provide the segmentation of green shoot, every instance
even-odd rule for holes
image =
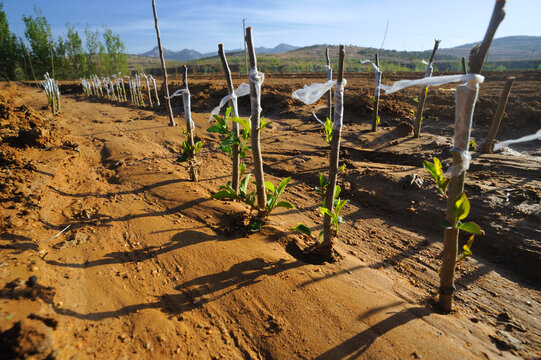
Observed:
[[[285,188],[291,179],[291,177],[287,177],[282,180],[276,188],[270,181],[265,181],[265,186],[267,193],[267,202],[266,206],[267,212],[267,216],[277,207],[282,207],[290,209],[295,209],[294,205],[287,201],[278,201],[280,196],[285,190]]]
[[[438,188],[440,195],[445,198],[447,189],[449,183],[449,179],[444,177],[440,160],[434,156],[434,162],[432,163],[428,161],[424,161],[423,165],[427,170],[430,174],[435,182]]]
[[[471,246],[472,246],[474,240],[474,236],[476,235],[471,235],[468,240],[467,243],[468,244],[463,245],[463,251],[457,260],[457,263],[462,261],[468,257],[472,256]]]
[[[184,136],[185,136],[185,140],[182,144],[182,151],[181,155],[177,158],[177,162],[185,162],[191,159],[197,155],[201,148],[203,144],[202,141],[197,141],[194,145],[194,146],[191,145],[189,139],[189,134],[187,131],[183,130]]]
[[[326,143],[330,144],[332,139],[332,130],[333,124],[330,120],[329,118],[326,118],[324,125],[325,137],[324,139]]]
[[[212,199],[228,199],[237,200],[242,202],[250,206],[253,208],[255,202],[256,196],[255,191],[248,192],[248,186],[251,174],[249,174],[242,179],[239,185],[239,193],[237,194],[231,185],[229,180],[226,185],[220,186],[220,190],[216,193],[211,196]]]

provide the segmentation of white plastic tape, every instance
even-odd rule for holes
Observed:
[[[262,110],[261,105],[260,107],[261,101],[261,87],[263,83],[265,78],[264,73],[260,72],[255,68],[250,69],[249,79],[251,83],[255,86],[256,93],[254,97],[250,93],[251,107],[253,108],[257,106],[258,114],[260,114]]]
[[[471,78],[469,81],[456,87],[456,94],[455,99],[456,103],[454,132],[453,147],[451,151],[459,155],[459,159],[455,158],[452,166],[446,172],[446,177],[454,177],[458,176],[468,169],[471,161],[471,156],[468,150],[474,110],[479,90],[479,79]]]
[[[195,128],[195,124],[192,119],[191,116],[191,105],[190,94],[189,90],[184,88],[185,89],[180,89],[176,90],[173,94],[166,98],[167,100],[167,98],[171,99],[178,96],[182,96],[185,115],[186,120],[187,124],[189,120],[190,123],[193,130]]]
[[[213,116],[219,114],[222,108],[226,105],[229,100],[234,99],[233,104],[234,102],[233,106],[237,111],[233,112],[233,116],[238,116],[238,111],[235,105],[237,104],[236,99],[243,96],[250,94],[250,87],[247,83],[243,83],[231,94],[229,94],[222,98],[218,106],[213,109],[210,114],[209,123],[213,118]]]
[[[337,130],[341,131],[343,123],[343,108],[344,87],[346,83],[345,78],[342,83],[338,84],[335,89],[334,96],[334,102],[335,106],[333,126],[333,131]]]
[[[308,105],[315,103],[318,100],[332,88],[337,82],[337,80],[331,80],[324,83],[314,83],[310,85],[304,85],[304,88],[296,90],[292,93],[292,98],[299,100],[305,104]],[[344,78],[343,83],[344,87],[347,82]]]
[[[512,139],[500,142],[493,147],[493,150],[496,151],[502,148],[506,147],[511,144],[516,143],[526,142],[536,140],[541,140],[541,129],[534,134],[529,135],[516,139]]]
[[[379,68],[374,62],[370,61],[372,60],[365,59],[367,60],[361,60],[360,63],[363,64],[370,63],[376,72],[381,70]]]
[[[450,83],[463,82],[470,81],[474,82],[478,84],[484,82],[484,76],[477,74],[464,74],[460,75],[449,75],[445,76],[425,77],[420,79],[412,80],[402,80],[395,82],[392,86],[388,86],[383,84],[381,85],[381,89],[385,90],[385,94],[390,94],[408,87],[419,85],[422,86],[437,86]]]

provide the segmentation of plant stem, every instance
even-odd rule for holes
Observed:
[[[503,90],[502,91],[499,103],[486,139],[479,150],[483,153],[492,153],[492,149],[494,141],[499,129],[504,113],[507,103],[510,91],[513,84],[515,80],[515,77],[507,77],[507,79]]]
[[[232,175],[232,187],[238,195],[239,189],[240,173],[239,168],[240,164],[239,147],[236,143],[232,148],[232,160],[233,164]],[[228,65],[227,59],[224,51],[223,44],[218,44],[218,52],[223,66],[228,87],[228,91],[229,95],[234,94],[234,88],[230,69]],[[230,101],[230,104],[232,108],[232,117],[238,117],[238,108],[237,99],[232,97]],[[239,126],[237,122],[232,122],[233,131],[236,137],[240,139],[240,133]]]
[[[416,117],[414,129],[414,137],[419,138],[423,118],[422,117],[423,115],[425,102],[428,89],[428,86],[424,86],[421,92],[418,100],[418,104]],[[430,59],[428,63],[426,72],[424,77],[432,77],[432,64],[434,60],[435,55],[441,41],[442,40],[435,40],[434,47]]]
[[[266,195],[264,181],[263,163],[260,145],[260,97],[261,83],[257,83],[255,77],[259,77],[257,69],[257,62],[252,37],[252,27],[248,27],[246,30],[246,36],[245,40],[248,48],[249,61],[250,65],[250,89],[251,111],[251,136],[252,152],[254,163],[254,169],[256,180],[257,202],[258,217],[263,218],[267,217],[266,204]]]
[[[444,230],[444,246],[442,263],[440,274],[439,304],[443,311],[448,312],[452,311],[452,305],[454,289],[454,276],[458,247],[458,240],[459,230],[453,228]],[[497,0],[488,29],[481,45],[473,48],[470,54],[469,68],[471,73],[479,74],[496,30],[506,14],[503,9],[506,0]],[[464,111],[460,117],[469,120],[466,131],[463,131],[460,138],[455,137],[454,147],[463,150],[468,150],[474,108],[477,95],[477,91],[468,88],[469,84],[464,84],[457,87],[457,106],[459,99],[460,93],[469,91],[469,94],[463,94],[462,98]],[[455,200],[463,191],[466,172],[462,171],[460,175],[451,177],[449,182],[447,204],[447,214],[446,218],[448,222],[453,223],[454,219],[453,209]],[[455,151],[453,154],[453,165],[457,165],[461,163],[461,158],[459,153]],[[457,128],[457,124],[455,122],[455,132]],[[456,115],[458,120],[458,110]]]
[[[335,109],[332,136],[329,169],[329,184],[325,196],[325,207],[331,212],[333,212],[334,206],[334,194],[337,181],[337,176],[339,161],[339,155],[341,135],[343,120],[343,91],[342,87],[344,67],[345,51],[345,46],[340,44],[339,51],[339,69],[335,93]],[[334,242],[333,241],[334,236],[332,227],[331,218],[328,214],[325,214],[324,219],[324,240],[321,246],[322,250],[324,249],[330,252],[326,255],[332,255]]]
[[[167,72],[161,42],[160,32],[158,24],[158,18],[157,16],[155,0],[152,0],[152,4],[155,23],[155,27],[156,31],[158,47],[164,80],[164,86],[166,102],[166,107],[168,112],[169,118],[169,126],[176,126],[174,119],[171,105],[171,101],[169,97],[169,90],[168,85]]]
[[[376,132],[378,128],[379,105],[380,93],[379,89],[376,89],[374,96],[374,107],[373,116],[372,127],[371,131]],[[382,81],[381,80],[381,73],[376,72],[376,87],[378,86],[378,82]],[[375,64],[379,69],[379,57],[378,53],[375,53]]]

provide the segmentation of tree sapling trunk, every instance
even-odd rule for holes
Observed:
[[[187,139],[189,143],[192,150],[195,151],[194,130],[193,126],[193,122],[191,118],[191,112],[190,95],[188,86],[187,75],[188,70],[185,64],[182,68],[183,72],[183,87],[187,90],[183,95],[183,104],[185,116],[186,123],[186,127]],[[191,153],[189,158],[190,174],[190,179],[193,181],[198,181],[199,169],[199,162],[197,161],[195,153]]]
[[[236,143],[232,148],[232,159],[233,163],[232,176],[232,187],[237,194],[239,190],[240,172],[240,164],[239,147]],[[231,72],[225,55],[223,44],[219,44],[218,47],[219,48],[218,52],[223,66],[228,87],[228,91],[229,95],[234,95],[234,88],[232,80]],[[232,117],[238,117],[238,105],[236,96],[232,96],[232,97],[229,103],[232,108]],[[239,126],[237,122],[232,122],[233,131],[238,139],[240,134]]]
[[[331,81],[332,79],[332,71],[330,59],[329,48],[326,48],[325,55],[326,55],[327,73],[327,81]],[[332,90],[329,90],[328,95],[327,103],[328,111],[328,117],[331,122],[332,122]]]
[[[452,305],[454,289],[454,275],[458,253],[458,240],[459,230],[453,227],[444,231],[444,246],[442,264],[440,271],[439,305],[443,311],[448,312],[452,311]],[[459,118],[468,123],[462,124],[455,123],[455,133],[458,125],[466,126],[459,136],[455,136],[454,147],[457,151],[453,151],[453,165],[460,169],[464,160],[461,153],[468,150],[474,107],[478,91],[478,83],[475,90],[470,84],[464,84],[457,87],[457,104],[462,101],[463,114],[456,113],[456,123]],[[505,14],[504,8],[506,0],[497,0],[495,5],[488,29],[481,44],[474,47],[471,52],[469,62],[470,73],[479,74],[483,65],[494,35]],[[450,224],[454,224],[454,204],[456,199],[464,191],[465,170],[452,175],[449,181],[447,193],[447,214],[446,219]]]
[[[164,87],[166,103],[166,107],[168,112],[169,118],[169,125],[174,126],[176,125],[174,120],[172,107],[171,106],[171,101],[169,97],[169,90],[168,85],[167,72],[161,42],[160,32],[158,24],[158,19],[156,9],[155,0],[152,0],[152,4],[155,23],[155,27],[156,31],[158,47],[164,80]]]
[[[251,138],[252,152],[254,163],[254,169],[256,180],[257,204],[258,217],[262,219],[266,218],[267,213],[266,206],[266,194],[263,167],[263,163],[260,144],[260,132],[261,128],[260,124],[261,98],[261,86],[263,79],[263,74],[258,72],[256,56],[252,38],[252,27],[246,28],[246,36],[245,40],[248,48],[249,61],[250,67],[250,73],[249,77],[250,83],[251,121]]]
[[[333,124],[330,154],[329,173],[328,185],[326,190],[324,206],[332,213],[334,208],[334,196],[337,179],[341,134],[343,122],[343,79],[345,52],[345,46],[340,44],[339,51],[339,68],[336,87],[334,97],[334,120]],[[334,260],[334,240],[335,234],[332,225],[332,218],[326,213],[324,217],[323,240],[322,244],[317,244],[311,251],[312,254],[320,256],[329,261]]]
[[[418,100],[418,104],[416,118],[414,126],[414,137],[419,139],[423,117],[424,107],[428,90],[428,85],[423,87]],[[431,77],[432,75],[433,69],[432,65],[434,60],[435,55],[441,41],[442,40],[435,40],[434,47],[430,58],[427,67],[425,74],[425,77]]]
[[[501,95],[499,103],[490,128],[487,137],[484,142],[481,146],[480,151],[483,153],[492,153],[493,144],[497,134],[504,114],[508,99],[511,88],[515,80],[515,77],[507,77],[505,85]]]
[[[376,132],[378,128],[379,122],[379,102],[380,96],[379,85],[381,82],[381,72],[376,71],[376,78],[375,82],[376,82],[375,88],[374,99],[374,107],[373,116],[372,127],[371,131]],[[375,64],[379,69],[379,57],[378,53],[375,53]]]

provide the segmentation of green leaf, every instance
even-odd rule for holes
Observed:
[[[290,209],[295,209],[295,206],[291,203],[288,201],[280,201],[274,206],[277,207],[282,207]]]
[[[275,192],[275,186],[269,181],[265,181],[265,188],[269,191],[273,193]]]
[[[349,200],[343,200],[337,199],[339,200],[337,206],[336,204],[336,209],[335,211],[337,215],[343,207]]]
[[[470,209],[470,206],[469,201],[465,193],[461,193],[455,200],[454,204],[453,211],[455,217],[455,221],[457,222],[467,217],[469,213]]]
[[[176,161],[179,162],[185,162],[187,161],[189,156],[187,151],[184,151],[177,159]]]
[[[260,121],[260,128],[262,129],[266,127],[267,126],[273,122],[269,121],[266,121],[264,117],[262,117]]]
[[[239,167],[240,173],[242,176],[245,173],[246,169],[246,164],[244,163],[240,163]]]
[[[232,117],[231,120],[241,125],[245,131],[250,129],[251,127],[250,123],[248,120],[240,118],[241,117]]]
[[[238,195],[233,192],[232,194],[231,191],[227,190],[222,190],[212,195],[211,196],[212,199],[237,199],[239,198]]]
[[[277,191],[276,191],[278,195],[282,194],[284,192],[285,188],[291,179],[291,177],[285,177],[280,183],[277,188]]]
[[[224,117],[227,118],[228,118],[231,112],[232,107],[231,109],[231,107],[227,107],[225,113]]]
[[[290,230],[295,231],[302,233],[311,237],[313,237],[311,230],[308,227],[301,223],[298,223],[298,225],[294,227],[291,227]]]
[[[322,215],[327,215],[331,217],[332,219],[332,215],[331,212],[325,207],[321,207],[320,205],[319,209]]]
[[[248,183],[249,185],[249,182],[251,174],[247,174],[241,181],[239,185],[239,191],[244,194],[246,194]]]
[[[483,234],[483,232],[479,226],[476,223],[472,222],[468,222],[464,223],[460,223],[457,227],[457,228],[465,231],[471,233],[479,235]]]
[[[337,199],[338,198],[341,191],[341,187],[338,185],[336,185],[334,191],[334,199]]]
[[[343,165],[339,167],[338,171],[341,172],[345,170],[346,166],[345,162],[344,164],[341,164]]]
[[[252,221],[248,226],[249,230],[253,232],[256,232],[260,230],[263,224],[261,221]]]
[[[442,220],[441,222],[440,220],[440,226],[445,229],[452,229],[452,225],[446,220]]]

